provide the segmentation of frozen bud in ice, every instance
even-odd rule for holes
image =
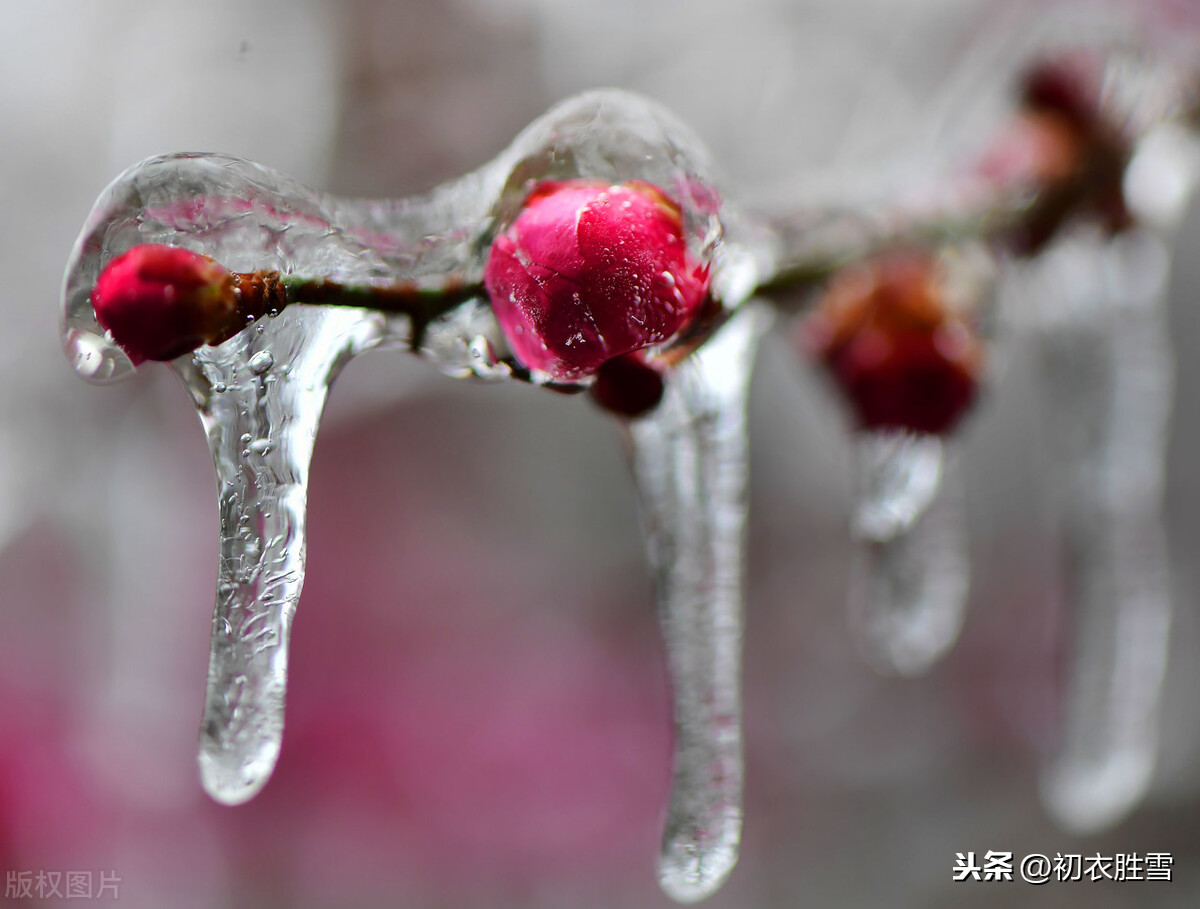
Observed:
[[[136,363],[148,360],[171,360],[206,343],[216,343],[231,336],[244,325],[238,314],[238,302],[234,275],[209,257],[180,248],[154,244],[138,245],[110,262],[102,271],[90,296],[97,321]]]
[[[802,324],[802,343],[820,359],[850,403],[862,428],[895,428],[935,434],[950,433],[975,400],[984,357],[982,344],[966,316],[951,304],[943,271],[933,256],[924,252],[893,253],[870,263],[849,267],[833,277],[812,314]]]
[[[483,278],[496,315],[515,356],[528,367],[571,382],[594,374],[603,363],[627,353],[666,343],[686,327],[700,309],[708,291],[709,267],[695,260],[688,248],[680,208],[656,187],[638,180],[616,185],[600,181],[579,179],[536,184],[514,221],[494,240]]]

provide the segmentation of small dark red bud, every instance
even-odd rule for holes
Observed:
[[[656,369],[649,365],[637,354],[630,354],[605,361],[597,371],[590,392],[597,403],[611,412],[629,417],[641,416],[656,407],[661,400],[664,389],[663,377]]]

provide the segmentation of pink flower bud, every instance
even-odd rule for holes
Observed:
[[[655,187],[639,180],[615,186],[600,181],[578,179],[537,184],[517,217],[493,244],[483,277],[494,310],[514,354],[526,366],[568,382],[593,375],[602,364],[624,354],[668,342],[686,327],[701,307],[708,291],[709,270],[688,252],[680,208]]]
[[[136,246],[110,262],[101,273],[90,296],[97,321],[137,364],[146,360],[171,360],[206,343],[219,343],[243,327],[239,315],[234,275],[207,256],[171,246],[148,244]]]

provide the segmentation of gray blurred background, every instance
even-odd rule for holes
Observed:
[[[754,204],[804,190],[814,170],[864,168],[924,149],[955,124],[943,99],[964,79],[983,95],[1001,88],[977,50],[1007,9],[977,0],[656,0],[512,0],[157,3],[11,0],[0,7],[0,263],[3,269],[0,420],[0,871],[116,871],[123,905],[187,907],[666,907],[652,874],[671,745],[666,677],[629,476],[608,419],[585,402],[526,388],[461,384],[404,355],[373,355],[351,364],[332,397],[313,465],[308,578],[295,629],[288,725],[278,771],[262,795],[244,808],[218,808],[201,793],[194,764],[215,577],[216,515],[211,465],[189,402],[166,369],[151,366],[125,385],[91,389],[72,376],[56,341],[59,282],[71,245],[99,191],[124,168],[153,153],[198,149],[242,155],[339,194],[379,196],[410,194],[483,164],[553,101],[590,86],[619,85],[658,98],[697,130],[725,171],[725,195]],[[1036,773],[1057,731],[1064,611],[1028,350],[1013,338],[984,405],[965,431],[974,582],[961,645],[925,679],[879,679],[856,656],[843,613],[851,561],[847,421],[820,379],[777,335],[764,344],[751,398],[752,466],[746,689],[747,808],[743,861],[711,907],[1194,906],[1200,899],[1200,717],[1192,694],[1200,680],[1193,548],[1200,540],[1200,439],[1193,422],[1200,323],[1190,297],[1200,282],[1198,211],[1183,230],[1171,292],[1179,394],[1168,471],[1168,514],[1177,601],[1162,758],[1150,802],[1114,832],[1081,840],[1053,827],[1038,803]],[[955,852],[1173,853],[1173,883],[951,883]]]

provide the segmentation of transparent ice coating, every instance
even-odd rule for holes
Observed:
[[[715,260],[714,290],[729,314],[777,267],[827,269],[830,257],[880,246],[931,217],[928,203],[901,205],[885,217],[857,207],[799,219],[779,237],[717,205],[709,159],[691,133],[662,108],[635,96],[607,90],[570,98],[531,125],[491,164],[422,196],[399,200],[347,200],[321,194],[265,167],[225,155],[171,155],[150,159],[116,179],[97,203],[72,254],[64,284],[63,344],[77,373],[93,382],[127,377],[134,366],[97,326],[88,295],[107,261],[138,243],[167,243],[206,253],[235,271],[270,270],[360,286],[411,282],[428,290],[479,283],[490,240],[515,215],[531,183],[545,179],[645,180],[661,187],[680,204],[693,254]],[[308,464],[329,384],[350,357],[378,345],[411,346],[454,375],[542,380],[515,365],[485,298],[479,293],[424,324],[366,309],[293,306],[215,348],[205,348],[172,364],[198,406],[216,465],[220,503],[221,560],[200,760],[205,786],[221,802],[244,802],[266,782],[279,751],[283,725],[288,633],[303,581]],[[676,768],[658,875],[666,892],[682,902],[700,899],[717,889],[736,861],[741,819],[740,703],[741,554],[746,476],[745,396],[755,340],[767,321],[760,307],[747,305],[669,377],[663,406],[631,427],[634,466],[645,513],[675,696]],[[933,659],[958,628],[947,608],[956,576],[940,560],[958,558],[964,540],[952,461],[938,444],[862,453],[883,462],[868,470],[855,529],[875,560],[865,577],[895,582],[869,594],[874,618],[886,618],[879,651],[895,671],[910,672]],[[1078,705],[1059,767],[1070,785],[1048,782],[1047,791],[1099,792],[1108,778],[1090,771],[1143,732],[1157,701],[1165,620],[1154,624],[1154,605],[1133,618],[1091,580],[1099,605],[1080,610],[1105,636],[1120,615],[1122,639],[1142,642],[1129,651],[1082,643],[1077,664],[1116,678],[1101,706]],[[1155,532],[1130,519],[1112,524],[1161,555]],[[1174,197],[1149,165],[1142,184],[1149,204]],[[1155,600],[1155,584],[1139,582],[1142,599]],[[1100,543],[1083,539],[1082,549],[1100,553]]]
[[[666,894],[684,904],[703,899],[720,887],[736,863],[742,822],[741,676],[743,545],[748,475],[747,394],[757,340],[770,324],[769,310],[753,302],[742,308],[713,338],[669,376],[662,404],[648,416],[631,422],[632,463],[656,581],[657,599],[666,646],[674,701],[675,743],[672,786],[658,869],[659,882]]]
[[[99,198],[76,244],[64,279],[62,325],[64,348],[78,375],[93,382],[106,382],[130,375],[134,366],[96,323],[89,296],[102,267],[113,257],[140,243],[165,243],[205,253],[233,271],[272,269],[285,274],[355,285],[386,286],[404,282],[431,289],[479,284],[492,236],[515,216],[530,186],[537,181],[586,178],[623,182],[636,179],[659,185],[681,206],[686,237],[698,262],[725,256],[712,165],[697,138],[668,111],[642,97],[609,89],[569,98],[527,127],[499,156],[482,168],[420,196],[395,200],[343,199],[319,193],[285,175],[235,157],[217,154],[172,154],[149,159],[120,175]],[[383,331],[376,344],[412,342],[451,372],[471,371],[469,350],[475,334],[425,347],[422,331],[411,338],[407,319],[400,319],[395,338]],[[480,333],[507,355],[498,327],[488,310]],[[721,292],[731,306],[741,301]],[[716,285],[724,281],[718,261]]]
[[[1172,611],[1166,539],[1161,514],[1168,427],[1172,399],[1173,357],[1167,334],[1165,298],[1169,254],[1162,239],[1145,229],[1108,239],[1088,233],[1065,242],[1040,264],[1034,304],[1042,311],[1039,327],[1044,431],[1052,455],[1069,609],[1067,638],[1070,648],[1063,728],[1058,749],[1041,779],[1045,805],[1065,827],[1082,832],[1098,831],[1122,819],[1142,798],[1151,782],[1157,755],[1160,704]]]
[[[907,676],[923,673],[955,643],[963,623],[969,580],[966,524],[958,461],[952,444],[932,435],[879,431],[860,433],[856,441],[856,498],[851,527],[858,549],[851,585],[850,618],[858,643],[868,661],[882,672]]]
[[[173,365],[196,404],[213,456],[218,482],[220,545],[216,601],[199,759],[202,782],[214,799],[231,805],[254,796],[270,777],[281,746],[290,630],[304,578],[306,506],[309,466],[319,421],[331,383],[345,362],[376,339],[375,326],[357,311],[317,307],[291,307],[217,347],[204,347],[193,357],[180,359]]]
[[[479,285],[491,239],[517,211],[532,184],[547,179],[645,180],[664,189],[681,207],[687,239],[697,260],[714,263],[714,288],[728,309],[735,309],[754,285],[753,256],[726,243],[708,157],[690,132],[662,108],[644,99],[616,91],[601,91],[570,98],[527,127],[491,164],[422,196],[398,200],[339,200],[249,161],[218,154],[178,154],[152,158],[121,175],[100,197],[74,249],[63,284],[63,346],[77,373],[93,382],[109,382],[131,374],[135,366],[97,325],[89,297],[106,262],[139,243],[165,243],[207,254],[232,271],[274,270],[286,276],[358,286],[390,287],[402,283],[433,291]],[[482,290],[425,321],[366,308],[291,305],[216,347],[204,347],[172,364],[199,409],[217,472],[220,521],[220,566],[200,752],[201,780],[214,799],[230,804],[246,801],[266,783],[280,750],[285,705],[288,635],[303,583],[308,467],[329,385],[351,357],[377,346],[410,346],[453,375],[538,380],[513,360]],[[748,322],[741,318],[722,332],[723,342],[702,360],[727,363]],[[710,367],[688,365],[685,388],[712,380]],[[729,462],[744,466],[745,439],[723,441],[741,452]],[[692,407],[692,398],[673,390],[674,407]],[[698,664],[704,664],[707,643],[694,638]],[[680,555],[694,565],[710,551]],[[694,787],[683,787],[690,805],[697,806]],[[738,595],[735,572],[730,595]]]
[[[77,373],[92,382],[108,382],[132,374],[133,364],[97,325],[89,297],[98,275],[109,260],[139,243],[162,243],[187,248],[210,256],[233,271],[271,270],[352,283],[381,284],[397,278],[413,281],[428,272],[460,264],[465,259],[464,244],[449,223],[437,223],[439,196],[411,202],[408,210],[394,219],[394,233],[385,235],[370,228],[370,206],[340,202],[321,195],[286,176],[238,158],[216,154],[177,154],[151,158],[121,175],[99,198],[76,244],[63,282],[63,346]],[[410,221],[421,223],[422,243]],[[379,316],[362,312],[362,317],[379,323]],[[396,330],[407,336],[407,319]]]

